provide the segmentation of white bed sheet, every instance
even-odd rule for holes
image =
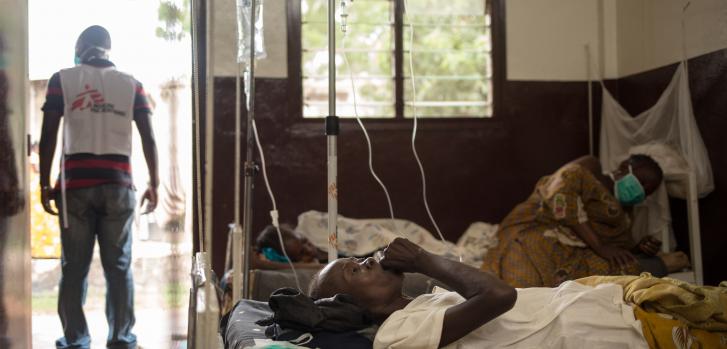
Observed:
[[[477,267],[481,265],[483,259],[488,250],[497,245],[496,231],[498,226],[489,223],[479,222],[472,223],[462,235],[456,245],[448,241],[442,242],[430,232],[413,222],[399,219],[394,222],[390,219],[357,219],[349,218],[338,215],[338,246],[339,254],[350,256],[357,256],[368,255],[385,247],[398,236],[405,237],[430,252]],[[298,218],[298,223],[296,230],[306,237],[317,247],[326,251],[328,247],[327,231],[328,217],[327,212],[309,211],[301,214]]]

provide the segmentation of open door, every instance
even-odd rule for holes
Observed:
[[[28,191],[26,145],[26,127],[28,79],[27,66],[27,0],[0,0],[0,248],[0,348],[19,349],[31,348],[31,304],[29,220],[27,198]]]

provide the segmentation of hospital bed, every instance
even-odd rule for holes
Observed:
[[[637,348],[647,347],[656,348],[663,347],[665,341],[671,343],[672,337],[676,341],[681,333],[683,339],[695,342],[695,347],[712,348],[727,348],[727,324],[722,315],[727,307],[727,300],[714,298],[727,293],[727,282],[722,283],[719,287],[697,287],[693,285],[684,285],[672,280],[655,278],[645,274],[641,276],[594,276],[578,280],[582,287],[587,286],[599,288],[607,284],[611,286],[620,285],[624,289],[623,297],[626,302],[634,308],[634,316],[647,323],[643,324],[636,322],[636,326],[644,326],[641,334],[645,340]],[[220,329],[225,348],[236,349],[252,346],[266,340],[266,331],[272,330],[254,323],[273,314],[267,302],[254,299],[265,299],[267,289],[255,285],[249,299],[242,299],[222,321]],[[328,348],[371,348],[375,329],[367,329],[366,334],[361,331],[337,332],[316,331],[309,337],[311,341],[300,345],[305,347]],[[404,293],[413,297],[426,292],[431,292],[434,286],[448,287],[421,274],[406,274],[404,281]],[[252,271],[256,283],[262,281],[267,285],[278,282],[277,286],[291,286],[295,284],[290,271]],[[305,337],[305,333],[277,328],[280,340],[292,340]],[[607,332],[593,334],[607,335],[609,330],[605,328],[600,328]],[[634,321],[629,319],[625,316],[624,321]],[[550,335],[559,336],[556,331]],[[648,312],[652,317],[644,317]],[[676,346],[686,348],[691,346]]]
[[[254,323],[269,316],[273,313],[267,303],[269,295],[278,288],[296,286],[292,272],[288,270],[251,270],[250,275],[250,294],[239,302],[235,306],[222,320],[220,324],[220,332],[226,348],[236,349],[254,345],[256,339],[260,341],[266,339],[265,328]],[[315,335],[314,340],[305,345],[324,349],[328,347],[326,343],[337,343],[337,348],[371,348],[371,340],[355,332],[333,333],[322,332]],[[436,286],[447,287],[441,283],[421,274],[410,274],[406,273],[404,281],[404,293],[413,297],[429,292]],[[307,285],[317,270],[299,270],[298,274],[301,284]]]

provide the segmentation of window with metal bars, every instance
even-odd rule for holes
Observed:
[[[347,34],[340,33],[340,17],[337,14],[336,61],[336,96],[338,117],[354,117],[354,97],[350,77],[354,79],[358,113],[361,117],[389,119],[410,118],[414,116],[440,118],[487,118],[493,115],[493,61],[492,28],[488,0],[354,0],[348,8]],[[296,0],[289,3],[290,41],[300,40],[289,46],[291,57],[291,79],[299,82],[300,90],[293,89],[301,98],[299,106],[305,119],[324,117],[328,114],[328,77],[327,0]],[[344,54],[348,57],[349,66],[345,65]],[[414,57],[410,63],[410,51]],[[412,75],[415,83],[411,84]]]

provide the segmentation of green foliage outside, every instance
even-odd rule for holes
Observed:
[[[492,75],[491,68],[491,49],[489,19],[484,13],[462,14],[463,1],[485,1],[481,0],[437,1],[438,9],[430,14],[418,14],[405,17],[404,37],[405,117],[413,117],[413,111],[410,106],[412,99],[409,62],[410,38],[411,32],[409,21],[414,24],[413,51],[413,65],[415,74],[417,110],[418,116],[445,117],[482,117],[491,115],[490,79]],[[394,117],[394,36],[393,1],[381,0],[355,0],[349,8],[348,34],[341,35],[339,22],[336,45],[338,54],[336,59],[337,97],[340,116],[353,116],[352,108],[346,106],[353,102],[348,68],[343,60],[344,44],[356,83],[356,92],[361,116]],[[302,36],[305,116],[323,116],[327,114],[328,84],[327,19],[327,0],[302,0]],[[439,15],[447,12],[451,8],[453,15]]]
[[[189,300],[189,288],[188,286],[178,282],[170,282],[164,285],[164,289],[165,307],[173,309],[180,308],[188,304]]]
[[[188,293],[189,287],[183,283],[177,282],[164,282],[162,288],[162,295],[163,302],[156,305],[165,309],[176,309],[184,307],[188,302]],[[58,304],[58,292],[55,290],[46,290],[44,291],[33,292],[31,300],[33,311],[39,314],[56,313]],[[92,288],[89,291],[88,298],[92,301],[85,305],[87,309],[102,309],[104,305],[104,290],[100,289]]]
[[[31,306],[34,313],[52,313],[57,311],[57,303],[58,295],[56,290],[50,290],[52,291],[33,292],[31,300]]]
[[[158,9],[158,18],[163,26],[156,27],[156,36],[169,41],[179,41],[183,39],[186,34],[190,32],[190,7],[189,0],[182,0],[181,2],[172,0],[161,0]]]

